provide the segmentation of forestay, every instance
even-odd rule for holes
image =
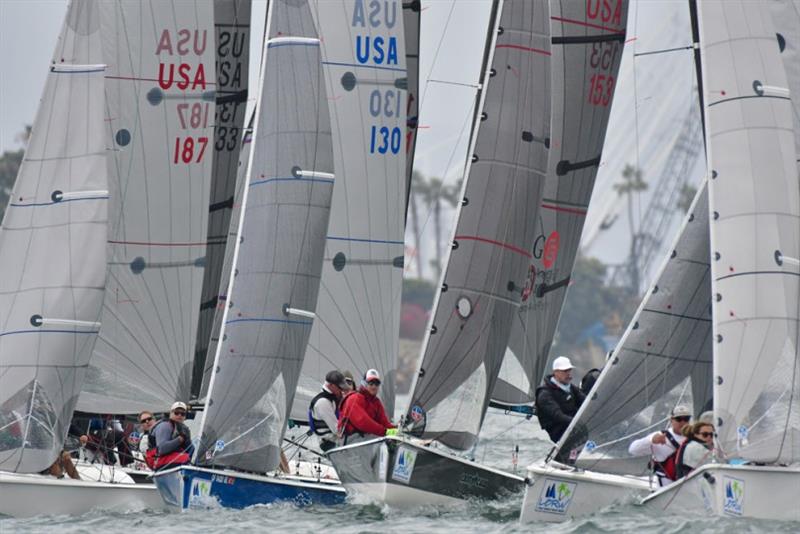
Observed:
[[[326,1],[312,1],[314,17],[321,35],[324,71],[331,104],[331,121],[337,182],[334,189],[317,312],[292,413],[292,418],[306,421],[309,399],[318,392],[325,374],[332,369],[350,370],[357,379],[369,368],[377,368],[383,379],[381,396],[388,414],[393,412],[403,267],[406,164],[403,142],[406,135],[407,79],[402,0],[370,2],[360,0]]]
[[[98,331],[106,269],[107,149],[102,54],[98,10],[94,2],[77,0],[70,4],[57,44],[31,134],[0,232],[0,416],[0,470],[27,473],[36,473],[50,466],[61,451]]]
[[[320,45],[307,1],[278,0],[270,3],[266,45],[252,147],[234,261],[222,336],[217,351],[195,461],[200,464],[224,465],[250,471],[266,472],[278,467],[281,442],[311,328],[316,302],[334,178],[330,118],[322,71]]]
[[[493,401],[512,405],[533,403],[537,385],[545,373],[545,366],[570,279],[588,207],[599,166],[625,40],[628,2],[624,0],[610,2],[551,0],[549,17],[552,36],[551,70],[552,74],[552,126],[548,140],[550,156],[535,238],[530,249],[532,256],[521,304],[515,316],[506,360],[493,394]]]
[[[800,361],[798,357],[798,315],[800,304],[800,186],[796,158],[791,101],[785,71],[769,9],[759,3],[708,1],[698,4],[699,11],[709,169],[709,209],[711,213],[712,287],[714,314],[714,412],[720,444],[727,454],[758,462],[791,464],[800,460]]]
[[[106,80],[108,123],[113,143],[109,167],[109,206],[108,273],[101,330],[78,407],[82,411],[106,413],[132,413],[144,409],[165,411],[175,399],[188,400],[205,259],[210,177],[212,167],[215,75],[214,54],[213,3],[188,0],[168,0],[143,4],[137,0],[100,3],[104,56],[108,65]]]
[[[406,88],[407,92],[405,149],[406,155],[406,188],[405,193],[406,197],[405,216],[408,217],[409,199],[411,192],[411,184],[417,133],[419,122],[420,95],[419,90],[420,30],[421,0],[404,0],[403,5],[403,22],[407,78]]]
[[[430,329],[423,345],[423,356],[410,403],[409,420],[414,426],[414,433],[458,449],[467,449],[475,443],[508,343],[513,317],[522,300],[532,256],[528,250],[535,237],[537,217],[548,160],[547,139],[550,135],[550,38],[546,4],[518,0],[493,3],[481,76],[482,87],[473,122],[474,126],[458,218],[448,262],[436,300]]]
[[[248,82],[251,4],[250,0],[214,0],[215,43],[217,84],[215,92],[214,146],[208,221],[206,260],[197,333],[191,393],[196,398],[201,387],[215,317],[220,301],[220,288],[226,286],[228,278],[223,278],[223,266],[229,244],[228,237],[232,214],[236,200],[237,178],[239,174]]]
[[[601,374],[590,397],[581,408],[559,444],[558,459],[577,463],[579,467],[599,471],[626,474],[643,474],[647,471],[648,457],[630,457],[628,450],[631,441],[667,427],[671,409],[678,404],[692,405],[695,414],[699,414],[710,405],[712,369],[708,210],[707,206],[708,194],[704,183],[694,200],[677,239],[659,273]]]

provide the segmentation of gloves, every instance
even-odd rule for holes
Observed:
[[[396,428],[388,428],[390,429],[386,429],[385,436],[394,437],[398,436],[399,432],[400,431]]]

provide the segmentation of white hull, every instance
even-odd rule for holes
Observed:
[[[348,494],[352,493],[354,502],[360,504],[362,499],[367,503],[384,503],[394,508],[412,508],[429,505],[434,506],[449,506],[463,504],[464,500],[415,488],[380,482],[374,483],[360,483],[347,485]]]
[[[520,523],[541,522],[562,522],[571,518],[587,516],[613,504],[643,497],[651,492],[651,485],[648,478],[617,475],[578,470],[553,462],[543,464],[534,464],[528,467],[528,478],[520,518]]]
[[[0,472],[0,514],[15,517],[28,517],[42,515],[79,515],[94,509],[102,510],[129,511],[148,509],[161,509],[165,506],[154,484],[110,483],[85,480],[59,479],[46,475],[18,474]]]
[[[706,515],[800,521],[800,467],[778,467],[713,464],[707,464],[690,473],[686,478],[656,492],[642,501],[643,506],[671,513],[689,513]]]

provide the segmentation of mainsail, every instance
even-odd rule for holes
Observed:
[[[788,85],[791,95],[794,121],[795,147],[795,152],[798,169],[800,169],[800,0],[775,0],[768,3],[776,31],[776,38],[780,53],[786,73]]]
[[[107,147],[102,55],[98,7],[94,2],[77,0],[69,4],[26,151],[0,231],[0,418],[0,470],[33,473],[48,468],[61,451],[98,333],[106,271]]]
[[[800,194],[790,93],[770,11],[758,3],[733,3],[714,0],[698,4],[708,147],[710,234],[713,259],[711,263],[714,322],[714,411],[719,442],[727,453],[758,462],[791,464],[800,460],[800,370],[798,321],[800,317]]]
[[[538,217],[536,235],[530,249],[532,256],[521,304],[515,316],[506,359],[492,397],[494,401],[508,405],[530,404],[534,401],[535,389],[543,375],[554,333],[566,294],[601,156],[624,45],[628,1],[617,0],[604,7],[598,2],[576,2],[568,0],[550,0],[552,96],[551,103],[552,125],[548,140],[550,153],[548,171]]]
[[[214,149],[214,91],[215,87],[213,3],[175,0],[144,3],[134,0],[100,3],[104,58],[107,64],[106,87],[108,124],[114,141],[109,166],[109,205],[108,272],[101,331],[77,408],[89,412],[133,413],[142,409],[166,410],[175,399],[188,399],[205,259],[210,179]]]
[[[473,131],[457,223],[448,262],[434,308],[430,330],[423,344],[423,355],[410,402],[409,420],[415,427],[414,433],[458,449],[467,449],[475,443],[508,343],[513,317],[522,300],[532,256],[528,248],[534,242],[537,218],[548,162],[548,140],[550,136],[550,30],[547,4],[520,0],[493,3],[481,76],[481,88],[473,122]]]
[[[705,183],[697,194],[671,251],[660,270],[655,283],[645,297],[595,385],[591,398],[585,402],[559,444],[558,458],[577,462],[578,466],[589,469],[624,474],[642,474],[646,472],[649,457],[632,457],[627,453],[630,442],[651,432],[665,428],[672,408],[679,403],[694,406],[694,413],[699,414],[710,404],[712,371],[710,270],[709,263],[708,196]]]
[[[220,295],[220,288],[225,286],[228,279],[223,277],[223,265],[229,243],[228,236],[234,204],[237,200],[237,176],[242,175],[239,171],[247,97],[249,59],[251,2],[247,0],[214,0],[214,16],[217,86],[215,91],[214,148],[211,181],[205,268],[197,333],[191,393],[194,398],[199,395]]]
[[[280,446],[311,328],[317,295],[334,178],[330,118],[321,61],[320,44],[307,1],[271,1],[267,21],[267,33],[252,148],[235,252],[221,340],[217,348],[195,460],[199,464],[223,465],[262,473],[276,468],[279,462]]]
[[[406,163],[403,143],[406,135],[407,78],[403,25],[403,9],[401,0],[374,2],[355,0],[332,1],[314,1],[312,11],[320,33],[326,84],[331,101],[331,121],[337,182],[334,189],[319,299],[313,328],[292,413],[293,419],[306,420],[309,399],[318,392],[325,374],[332,369],[349,370],[357,377],[370,368],[378,369],[383,378],[381,396],[388,413],[393,412],[403,267]]]

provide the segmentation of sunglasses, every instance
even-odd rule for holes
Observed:
[[[155,418],[151,417],[147,417],[139,421],[140,424],[145,424],[153,420]]]
[[[177,416],[186,416],[186,411],[180,410],[176,410],[172,412],[172,413]]]
[[[671,418],[674,419],[675,421],[684,422],[688,422],[690,421],[690,417],[688,416],[678,416]]]
[[[377,386],[378,386],[382,383],[378,380],[371,380],[367,382],[368,385]]]
[[[696,434],[704,438],[712,437],[715,435],[714,432],[700,432]]]
[[[348,385],[353,386],[354,384],[354,380],[347,378],[345,378],[345,381]]]

